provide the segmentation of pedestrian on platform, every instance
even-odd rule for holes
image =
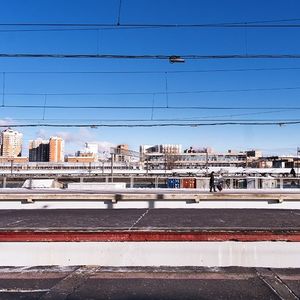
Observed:
[[[210,187],[210,192],[216,192],[215,184],[214,171],[212,171],[210,175],[210,179],[209,183]]]
[[[296,173],[294,168],[292,168],[290,172],[290,174],[293,176],[291,177],[296,177]]]
[[[222,175],[221,173],[217,181],[217,189],[221,192],[223,190],[224,184],[224,180]]]

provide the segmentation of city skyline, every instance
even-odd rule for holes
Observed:
[[[22,154],[21,160],[27,157],[29,161],[52,162],[84,162],[93,161],[95,162],[104,158],[109,159],[109,155],[112,153],[112,149],[119,150],[118,153],[122,155],[122,151],[129,152],[142,154],[147,153],[164,153],[173,154],[196,153],[227,154],[236,154],[249,152],[250,153],[254,151],[259,154],[259,157],[269,157],[260,149],[256,149],[253,147],[250,149],[233,149],[233,148],[224,150],[216,149],[206,145],[195,145],[169,144],[165,143],[161,144],[140,144],[138,151],[130,148],[128,144],[106,144],[104,148],[102,144],[97,142],[85,141],[83,147],[76,148],[74,152],[72,153],[65,151],[65,140],[60,136],[52,136],[34,139],[29,141],[28,145],[22,144],[23,138],[23,133],[7,128],[0,133],[4,136],[7,133],[13,136],[20,137],[20,141],[17,143],[18,147],[27,148],[29,151],[28,155]],[[14,153],[15,144],[14,140],[2,139],[6,144],[5,147],[9,149]],[[287,157],[298,157],[299,153],[299,148],[297,148],[297,153],[289,155],[281,155],[277,153],[278,156]],[[17,157],[17,155],[3,155],[3,157]],[[3,149],[3,145],[1,143],[1,149]],[[20,157],[22,152],[18,152]],[[77,157],[81,157],[80,161]]]
[[[289,147],[284,145],[284,141],[281,143],[273,147],[268,147],[264,141],[257,143],[251,141],[251,136],[247,141],[246,136],[241,138],[246,142],[240,142],[224,143],[224,140],[228,140],[226,134],[223,138],[218,138],[218,133],[216,133],[215,138],[207,138],[199,136],[198,140],[190,140],[190,138],[183,135],[179,137],[171,137],[166,134],[165,138],[156,138],[146,133],[143,137],[139,138],[140,143],[138,143],[132,138],[126,136],[126,138],[114,138],[110,135],[106,135],[106,139],[98,139],[98,135],[94,129],[78,129],[80,130],[60,131],[55,130],[43,131],[41,135],[39,132],[33,134],[33,139],[42,138],[42,139],[48,136],[61,136],[65,141],[66,149],[66,153],[70,154],[74,154],[78,149],[82,148],[87,141],[98,144],[100,148],[107,149],[114,147],[119,144],[128,144],[131,149],[138,151],[140,145],[142,144],[146,145],[149,144],[153,145],[158,144],[181,144],[184,149],[191,146],[196,147],[211,147],[219,151],[223,152],[229,149],[240,150],[247,150],[258,149],[263,151],[265,155],[296,155],[298,146],[299,144],[296,142]],[[24,142],[29,141],[29,138],[24,133]],[[287,139],[291,139],[291,136],[286,133],[284,136]],[[23,148],[23,152],[26,153],[27,147]]]
[[[29,140],[23,132],[20,132],[23,141],[22,146],[22,156],[29,157],[29,153],[28,151],[31,147],[31,143],[34,142],[36,148],[41,143],[49,143],[50,138],[56,137],[61,138],[67,146],[64,150],[65,156],[75,156],[76,154],[87,150],[87,144],[96,144],[99,150],[98,153],[106,153],[110,151],[110,148],[114,148],[120,145],[125,144],[129,146],[129,149],[136,151],[140,151],[140,147],[143,146],[150,147],[160,145],[169,145],[176,146],[180,147],[181,151],[179,152],[184,152],[184,148],[185,149],[192,147],[195,149],[203,149],[208,148],[213,150],[213,152],[225,153],[229,151],[236,151],[234,152],[245,151],[258,150],[263,152],[264,156],[276,155],[287,156],[296,156],[298,148],[294,149],[291,149],[291,153],[281,153],[280,151],[268,154],[268,152],[263,149],[254,147],[244,148],[243,147],[239,148],[230,147],[224,148],[219,148],[211,147],[211,145],[203,144],[192,143],[188,144],[178,143],[158,143],[160,142],[138,144],[137,146],[133,148],[129,144],[125,142],[121,143],[117,141],[114,143],[110,141],[98,141],[92,140],[91,136],[87,136],[91,139],[86,139],[82,135],[80,139],[76,140],[75,135],[55,134],[57,135],[46,136],[44,131],[42,136],[34,138]],[[69,148],[68,147],[68,142],[74,146]],[[3,130],[3,131],[12,129],[8,128]],[[18,130],[12,130],[18,132]],[[92,153],[95,150],[91,150]]]
[[[183,154],[189,152],[204,153],[208,148],[208,153],[215,155],[238,154],[254,151],[261,154],[258,156],[267,158],[272,157],[280,159],[295,158],[299,157],[299,149],[293,149],[294,151],[290,154],[284,154],[276,153],[269,154],[262,150],[254,147],[247,149],[243,148],[219,149],[204,145],[198,145],[168,144],[154,143],[150,145],[144,144],[139,145],[138,149],[132,149],[129,144],[124,145],[129,152],[133,151],[133,155],[139,152],[143,154],[142,148],[157,149],[157,153],[165,151],[159,150],[162,147],[172,147],[169,149],[179,149],[179,153]],[[110,159],[112,148],[116,149],[123,146],[122,144],[115,144],[107,142],[106,144],[85,140],[85,142],[77,145],[73,151],[63,149],[63,153],[57,161],[75,163],[87,163],[101,161]],[[49,154],[50,153],[49,142],[52,138],[60,139],[60,137],[48,136],[50,137],[44,137],[44,139],[38,138],[34,140],[30,140],[28,144],[23,144],[22,156],[15,161],[21,163],[34,162],[55,162],[55,160],[51,160]],[[5,156],[1,156],[1,161],[5,163]],[[21,133],[14,131],[21,136],[26,137]],[[31,153],[27,150],[34,148]],[[173,151],[167,153],[178,153]],[[63,146],[65,142],[62,138]],[[189,151],[191,147],[194,151]],[[28,153],[24,152],[25,148]],[[7,157],[9,161],[11,157]]]

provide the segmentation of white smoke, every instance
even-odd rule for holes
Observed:
[[[9,127],[11,125],[16,123],[13,119],[9,118],[3,118],[5,119],[0,119],[0,127]]]

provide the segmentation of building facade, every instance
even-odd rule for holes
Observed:
[[[12,157],[12,158],[16,157],[20,157],[22,154],[22,148],[23,134],[17,131],[16,131],[9,128],[1,132],[1,155],[4,157]]]
[[[94,156],[88,155],[90,156],[86,156],[80,155],[82,156],[70,156],[66,157],[66,162],[69,163],[93,163],[97,162],[97,160]]]
[[[178,154],[182,152],[182,146],[179,144],[160,144],[158,145],[152,145],[154,146],[146,145],[141,145],[140,147],[140,151],[141,155],[148,153],[161,153],[174,154]]]
[[[209,167],[246,167],[247,158],[246,153],[242,152],[238,153],[206,153],[200,152],[198,153],[192,152],[190,153],[171,154],[163,153],[145,153],[143,156],[143,160],[144,168],[148,170],[160,170],[183,169],[199,169]]]
[[[62,138],[58,137],[51,137],[49,141],[49,162],[63,162],[64,160],[64,142]]]
[[[48,162],[49,160],[49,152],[50,148],[49,141],[47,140],[38,139],[36,140],[30,140],[29,143],[29,161],[32,162]]]

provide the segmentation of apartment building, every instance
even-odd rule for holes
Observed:
[[[17,131],[16,131],[9,128],[1,132],[1,156],[6,157],[20,157],[22,154],[22,148],[23,134]]]
[[[50,149],[49,140],[35,139],[37,140],[30,140],[29,143],[29,161],[32,162],[49,162],[49,151]]]
[[[49,162],[63,162],[64,160],[64,141],[62,138],[58,137],[51,137],[49,141]]]

